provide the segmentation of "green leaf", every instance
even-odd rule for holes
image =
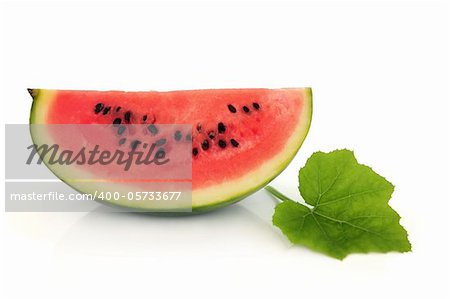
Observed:
[[[411,245],[408,240],[406,230],[399,224],[400,216],[387,204],[394,190],[394,186],[384,178],[376,173],[370,168],[357,162],[352,151],[346,150],[337,150],[329,153],[316,152],[308,160],[299,173],[299,190],[306,204],[292,201],[270,186],[266,188],[271,194],[284,201],[276,206],[273,218],[273,224],[281,229],[292,243],[303,245],[311,249],[338,259],[342,259],[352,253],[385,252],[395,251],[406,252],[411,250]]]

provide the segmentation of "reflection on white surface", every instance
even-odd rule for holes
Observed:
[[[215,256],[232,255],[253,255],[255,250],[262,251],[268,251],[288,245],[282,241],[276,228],[272,226],[270,216],[266,219],[259,218],[243,204],[236,204],[219,210],[203,214],[170,215],[160,214],[130,213],[114,213],[90,212],[83,216],[70,227],[57,244],[56,249],[59,253],[111,256],[192,255],[211,255]],[[274,205],[270,198],[262,198],[265,203],[263,208],[272,209]]]

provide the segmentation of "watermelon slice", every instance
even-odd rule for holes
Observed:
[[[86,91],[30,89],[33,100],[30,119],[30,124],[95,124],[116,125],[121,123],[146,125],[150,131],[158,124],[190,124],[193,131],[186,133],[176,132],[174,138],[192,144],[192,210],[200,211],[231,204],[249,195],[263,187],[278,175],[291,161],[301,146],[309,130],[312,113],[312,93],[310,88],[289,88],[287,89],[233,89],[156,92]],[[57,174],[61,179],[82,192],[88,193],[93,192],[73,185],[64,178],[67,174]],[[40,139],[32,130],[33,140]],[[73,165],[73,172],[77,171],[77,165]],[[151,207],[139,206],[145,210]]]

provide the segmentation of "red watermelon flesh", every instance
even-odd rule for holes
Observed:
[[[166,133],[165,138],[178,138],[182,142],[192,144],[192,174],[193,206],[198,209],[231,203],[259,189],[281,172],[293,158],[306,136],[311,121],[312,105],[311,89],[307,88],[293,88],[289,89],[234,89],[158,92],[84,91],[31,89],[34,100],[30,121],[33,124],[100,124],[111,125],[118,122],[122,125],[134,124],[146,127],[161,124],[188,124],[192,126],[191,133],[184,131],[177,135]],[[133,147],[132,141],[129,137],[121,146]]]

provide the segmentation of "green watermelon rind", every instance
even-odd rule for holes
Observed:
[[[305,123],[300,132],[301,135],[297,137],[298,143],[290,157],[285,160],[273,173],[273,174],[260,184],[250,189],[244,190],[237,194],[225,200],[214,202],[204,205],[192,206],[192,213],[201,213],[210,211],[233,204],[249,196],[258,191],[275,179],[290,163],[294,158],[301,147],[309,131],[311,124],[313,109],[313,97],[311,88],[304,88],[305,92],[305,107],[307,114],[302,116],[305,117]],[[35,139],[31,130],[31,125],[36,123],[36,119],[38,110],[39,102],[40,104],[39,90],[35,89],[29,91],[33,98],[30,115],[30,133],[34,143]],[[121,208],[130,209],[141,212],[148,213],[161,213],[143,208],[118,205]],[[81,193],[87,193],[78,189],[67,181],[60,177],[49,167],[48,167],[60,180],[75,190]],[[164,212],[164,214],[187,214],[180,212]],[[101,204],[106,204],[102,200]],[[45,159],[43,163],[47,164]],[[111,205],[117,207],[117,205]]]

